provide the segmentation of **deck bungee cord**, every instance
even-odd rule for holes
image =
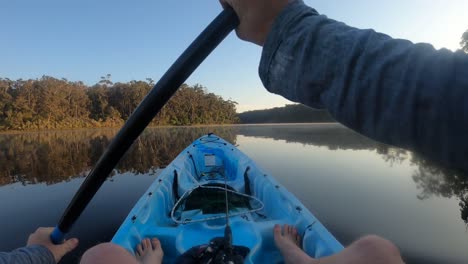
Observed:
[[[203,222],[220,219],[226,218],[226,215],[220,215],[208,217],[202,219],[198,219],[182,220],[178,219],[175,213],[180,206],[186,199],[193,192],[198,189],[211,189],[223,191],[227,194],[228,192],[244,197],[248,198],[257,202],[260,206],[257,208],[235,213],[229,213],[227,210],[226,213],[228,218],[231,217],[239,216],[251,213],[255,213],[264,209],[264,203],[256,197],[249,195],[244,194],[240,192],[231,190],[227,188],[225,188],[214,186],[209,186],[199,185],[194,188],[187,190],[175,204],[170,213],[171,218],[175,223],[180,224],[186,224],[190,223]],[[226,199],[226,206],[228,202]]]
[[[226,223],[224,235],[224,241],[225,257],[223,258],[223,262],[228,263],[226,260],[233,254],[233,243],[232,245],[233,237],[232,230],[229,223],[229,208],[228,197],[227,178],[226,173],[223,173],[224,179],[224,183],[225,203],[225,211],[226,209],[225,215],[225,219]],[[243,257],[240,258],[243,260]]]

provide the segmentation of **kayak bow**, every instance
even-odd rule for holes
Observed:
[[[328,256],[340,251],[344,248],[299,200],[259,167],[248,157],[233,145],[214,135],[210,134],[195,141],[178,155],[162,172],[136,204],[111,241],[122,246],[133,254],[138,244],[145,238],[157,237],[161,242],[164,252],[164,262],[172,263],[193,258],[207,258],[211,253],[215,258],[217,250],[223,250],[225,233],[226,199],[224,194],[228,193],[228,213],[232,234],[233,252],[243,256],[244,263],[277,263],[283,260],[280,253],[273,243],[273,228],[275,224],[289,224],[295,226],[302,237],[302,248],[309,255],[316,258]],[[212,251],[207,251],[206,245],[210,246]]]

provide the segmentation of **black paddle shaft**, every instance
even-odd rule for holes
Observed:
[[[147,95],[123,126],[87,177],[73,198],[71,202],[65,211],[58,225],[54,231],[51,237],[54,243],[60,243],[63,239],[64,235],[69,232],[72,226],[79,217],[113,169],[133,143],[172,96],[185,81],[216,47],[223,41],[225,37],[237,27],[239,23],[238,17],[230,7],[221,12],[215,19],[197,38],[184,52],[163,76],[160,80]]]

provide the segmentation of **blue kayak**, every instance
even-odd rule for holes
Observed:
[[[232,240],[232,249],[241,255],[246,263],[280,263],[284,260],[274,243],[273,228],[275,224],[289,224],[295,226],[302,237],[302,248],[309,255],[316,258],[328,256],[340,251],[344,248],[335,238],[296,197],[289,192],[272,177],[260,168],[248,157],[231,144],[212,133],[198,139],[179,154],[164,170],[135,205],[111,241],[122,246],[134,255],[136,247],[144,238],[157,237],[161,242],[164,252],[164,263],[181,262],[180,258],[208,253],[223,246],[228,237]],[[226,235],[226,225],[228,221],[232,238]]]

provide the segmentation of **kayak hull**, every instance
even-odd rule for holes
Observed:
[[[251,196],[261,204],[255,211],[248,204],[244,210],[238,208],[236,213],[230,212],[229,220],[233,235],[233,244],[249,248],[250,252],[245,259],[245,263],[278,263],[283,261],[282,256],[274,244],[273,229],[275,224],[289,224],[295,226],[302,237],[302,248],[309,255],[316,258],[328,256],[340,251],[344,248],[334,237],[296,197],[289,192],[270,175],[257,166],[252,160],[231,144],[211,133],[195,141],[177,156],[164,170],[135,205],[111,241],[125,248],[133,254],[137,245],[143,238],[156,237],[161,241],[164,252],[164,263],[173,263],[181,255],[193,247],[206,244],[215,237],[223,237],[226,221],[221,212],[213,213],[213,206],[198,210],[188,210],[189,202],[184,197],[194,196],[200,186],[207,188],[220,188],[226,183],[232,191]],[[175,217],[177,206],[186,208],[176,219]],[[191,199],[190,204],[197,204],[197,198]],[[183,200],[187,202],[183,206],[177,203]]]

